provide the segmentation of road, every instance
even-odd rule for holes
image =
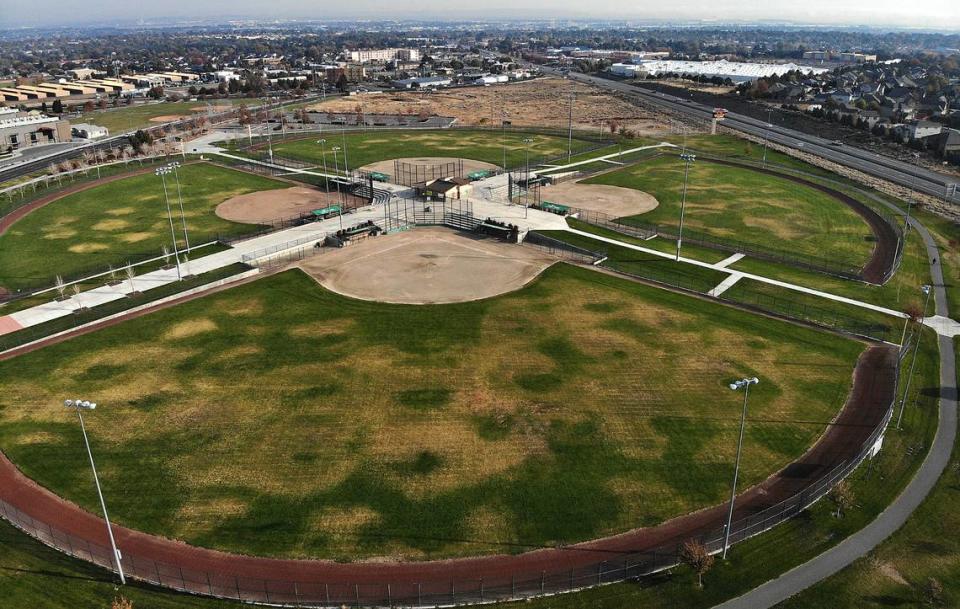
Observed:
[[[911,188],[960,206],[960,178],[939,173],[882,155],[846,145],[834,145],[831,141],[735,113],[727,113],[723,126],[746,134],[768,139],[773,143],[814,155],[864,173],[891,181],[903,187]],[[627,82],[578,73],[570,72],[567,76],[571,79],[630,95],[646,103],[701,120],[711,120],[714,108],[679,97],[652,91]],[[545,72],[559,74],[550,68],[542,68]]]

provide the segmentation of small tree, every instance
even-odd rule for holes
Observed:
[[[61,276],[57,274],[55,284],[57,291],[58,291],[60,300],[64,300],[65,288],[65,283]]]
[[[844,512],[850,509],[854,506],[855,498],[854,494],[849,484],[846,480],[842,480],[831,489],[829,495],[829,499],[834,505],[836,509],[835,515],[838,519],[843,516]]]
[[[111,604],[111,609],[133,609],[133,605],[132,602],[121,595],[115,598]]]
[[[937,579],[933,577],[929,577],[925,585],[923,595],[925,604],[930,607],[942,607],[944,604],[944,592],[942,583]]]
[[[712,567],[714,563],[714,558],[708,551],[706,547],[697,540],[691,539],[684,543],[681,550],[680,557],[682,563],[688,566],[696,572],[698,576],[698,587],[703,589],[703,575],[707,573]]]
[[[131,265],[130,261],[125,269],[125,274],[130,286],[130,293],[132,294],[136,293],[135,285],[134,284],[134,279],[136,275],[136,272],[132,264]]]

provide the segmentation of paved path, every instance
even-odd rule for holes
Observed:
[[[934,440],[926,457],[907,487],[874,521],[839,544],[815,558],[762,585],[739,597],[718,605],[716,609],[768,609],[840,571],[875,548],[901,527],[931,491],[948,464],[955,443],[957,428],[957,394],[956,357],[951,337],[939,333],[940,379],[939,424]],[[921,223],[911,219],[910,224],[922,237],[931,263],[931,275],[934,287],[936,318],[948,318],[949,312],[940,259],[936,244],[931,235]],[[880,200],[896,213],[901,213],[899,208]]]
[[[743,274],[738,272],[731,272],[730,275],[719,284],[709,291],[707,295],[711,296],[718,297],[740,280],[743,276]]]
[[[870,310],[893,316],[902,319],[908,318],[905,313],[869,303],[829,293],[750,273],[739,271],[733,271],[722,266],[724,262],[716,263],[709,263],[680,256],[680,262],[727,273],[737,273],[743,278],[800,292]],[[566,228],[569,232],[618,246],[669,259],[675,259],[676,255],[620,241],[572,228]]]

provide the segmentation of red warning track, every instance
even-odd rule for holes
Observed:
[[[114,527],[127,576],[183,590],[250,601],[339,605],[433,605],[482,601],[560,591],[643,574],[674,563],[677,545],[693,537],[716,539],[725,520],[727,505],[719,505],[651,527],[568,547],[544,549],[515,555],[500,555],[432,562],[358,563],[260,558],[213,551],[120,527]],[[896,388],[897,350],[888,346],[868,346],[859,359],[854,374],[852,390],[841,412],[814,446],[796,462],[737,497],[735,521],[753,516],[802,492],[829,473],[857,458],[885,418]],[[0,514],[52,546],[103,565],[109,564],[108,541],[103,520],[44,489],[21,474],[10,461],[0,455]]]

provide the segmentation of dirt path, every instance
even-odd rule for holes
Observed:
[[[435,605],[555,591],[600,582],[605,570],[611,580],[641,573],[651,565],[673,563],[677,544],[694,536],[716,537],[725,517],[725,505],[718,505],[656,526],[569,547],[541,549],[520,554],[428,562],[396,562],[338,563],[330,561],[269,559],[218,552],[115,526],[127,576],[197,593],[268,602],[315,602],[329,605],[412,604]],[[790,497],[833,468],[858,454],[867,438],[883,418],[894,394],[896,350],[888,346],[869,346],[860,357],[854,373],[854,385],[842,411],[816,444],[797,461],[739,496],[734,519],[747,518]],[[104,521],[60,498],[23,476],[9,460],[0,456],[0,505],[9,519],[44,540],[85,559],[107,565],[109,557]]]

